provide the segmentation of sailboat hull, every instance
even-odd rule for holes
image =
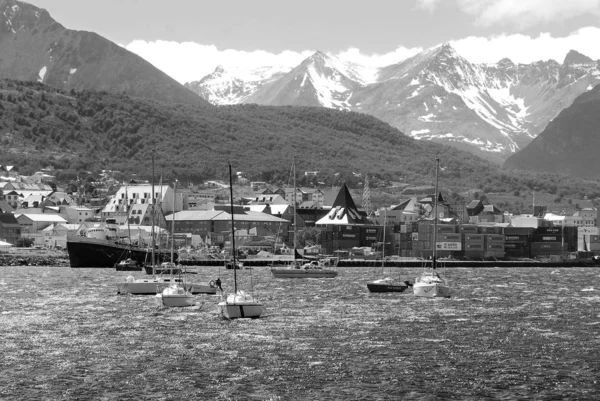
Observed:
[[[318,269],[300,269],[290,268],[288,269],[271,269],[274,278],[333,278],[337,277],[338,273],[336,270]]]
[[[409,286],[405,283],[388,284],[384,283],[368,283],[367,286],[368,290],[373,293],[394,292],[404,292]]]
[[[156,294],[155,299],[158,307],[185,307],[194,306],[196,303],[196,299],[193,295],[189,293],[183,294],[169,294],[171,295],[163,294]]]
[[[414,295],[419,297],[434,298],[438,297],[445,298],[449,298],[451,292],[449,287],[445,285],[437,283],[432,283],[428,284],[424,283],[415,283],[413,286]]]
[[[117,294],[148,295],[157,294],[157,292],[161,292],[171,284],[178,281],[167,278],[163,279],[158,279],[138,280],[131,282],[125,282],[117,283]],[[185,285],[187,290],[194,294],[216,294],[217,288],[209,284],[193,283],[186,283]]]
[[[222,302],[218,304],[219,309],[219,313],[222,317],[227,319],[246,318],[258,318],[262,313],[264,308],[262,304],[253,302],[241,303],[238,302],[234,303]]]

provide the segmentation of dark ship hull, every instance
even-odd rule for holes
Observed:
[[[130,251],[129,245],[110,240],[97,239],[78,236],[68,236],[67,241],[67,249],[71,268],[114,268],[117,263],[123,259],[129,257],[134,260],[141,266],[151,261],[151,249],[146,247],[142,248],[132,247]],[[170,252],[161,252],[155,251],[155,262],[159,263],[172,260]],[[173,254],[174,260],[177,260],[177,255]]]

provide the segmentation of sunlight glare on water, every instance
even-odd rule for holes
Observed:
[[[266,399],[296,400],[379,399],[596,399],[600,385],[600,322],[597,268],[533,269],[445,269],[454,291],[449,299],[415,298],[411,292],[370,294],[365,284],[380,277],[367,268],[344,268],[336,279],[273,279],[267,267],[240,272],[240,287],[248,290],[252,280],[255,292],[266,307],[261,319],[225,321],[217,317],[218,296],[200,295],[197,307],[156,310],[153,296],[117,296],[115,283],[130,274],[109,269],[73,269],[62,267],[0,267],[0,326],[2,331],[1,352],[0,400],[69,399]],[[209,282],[220,274],[225,291],[232,288],[232,272],[206,267],[198,278]],[[414,280],[420,269],[397,269],[401,278]]]

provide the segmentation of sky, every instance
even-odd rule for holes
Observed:
[[[600,0],[372,0],[364,1],[340,0],[307,0],[297,1],[273,0],[217,0],[29,0],[27,2],[47,10],[53,18],[67,28],[95,32],[139,55],[182,83],[199,80],[220,65],[228,69],[276,65],[292,68],[317,50],[370,67],[379,67],[396,63],[423,50],[448,42],[464,57],[474,63],[492,63],[506,57],[520,64],[552,59],[561,63],[569,50],[574,49],[596,60],[600,59]]]

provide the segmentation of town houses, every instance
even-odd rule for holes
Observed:
[[[600,251],[600,234],[598,230],[598,209],[591,207],[581,208],[571,215],[547,212],[544,207],[537,205],[535,214],[512,215],[485,200],[477,199],[467,202],[451,203],[440,193],[434,195],[431,188],[425,187],[421,194],[414,190],[398,196],[393,204],[377,208],[369,213],[356,204],[348,187],[326,188],[322,186],[293,188],[271,186],[263,182],[252,182],[234,187],[233,209],[230,204],[228,186],[220,181],[209,181],[200,186],[188,185],[178,188],[164,183],[156,185],[143,181],[116,182],[103,172],[102,181],[95,182],[94,195],[69,192],[47,181],[53,170],[47,169],[28,177],[21,177],[13,166],[3,166],[0,175],[0,240],[15,246],[28,244],[54,248],[65,248],[68,235],[85,235],[86,230],[102,226],[108,218],[117,223],[119,236],[148,241],[152,232],[151,225],[163,236],[173,229],[178,247],[229,246],[231,239],[231,213],[234,213],[236,244],[245,249],[274,249],[293,246],[295,232],[312,230],[312,236],[302,241],[302,246],[311,246],[311,251],[331,254],[344,250],[349,255],[382,252],[386,255],[413,257],[431,257],[431,222],[437,218],[440,229],[438,242],[446,245],[441,254],[450,257],[534,257],[552,252]],[[433,212],[437,195],[437,215]]]

